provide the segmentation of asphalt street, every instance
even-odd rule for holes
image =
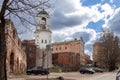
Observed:
[[[78,72],[70,72],[66,73],[50,73],[48,76],[48,78],[56,78],[60,76],[64,77],[65,79],[80,80],[115,80],[116,72],[106,72],[102,73],[88,74],[81,74]],[[47,78],[47,76],[46,75],[42,76],[44,75],[28,75],[18,76],[10,75],[8,78],[8,80],[21,80],[32,79],[36,79],[40,80],[40,78]]]

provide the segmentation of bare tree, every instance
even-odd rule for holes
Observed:
[[[103,34],[100,39],[101,46],[101,50],[102,50],[100,54],[99,53],[99,57],[98,61],[102,64],[110,71],[115,70],[116,67],[119,60],[118,60],[120,55],[119,40],[119,38],[113,34],[114,33],[107,31],[109,32],[103,32]]]
[[[0,63],[0,80],[7,80],[6,67],[6,53],[7,55],[6,51],[7,53],[6,46],[5,30],[5,25],[6,21],[5,20],[6,18],[15,19],[22,23],[23,25],[29,29],[27,25],[30,24],[35,25],[35,23],[34,19],[38,12],[42,9],[44,8],[42,7],[46,8],[50,8],[51,7],[50,2],[50,0],[3,0],[1,1],[0,2],[0,6],[1,4],[0,9],[0,60],[1,58]]]

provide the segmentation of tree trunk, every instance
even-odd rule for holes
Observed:
[[[114,63],[111,63],[109,66],[109,71],[111,71],[115,70],[116,66]]]
[[[5,19],[4,18],[0,18],[0,80],[7,80],[6,67],[6,53],[7,55],[6,48],[6,44],[5,31]]]
[[[5,12],[7,8],[7,2],[8,4],[9,0],[3,0],[3,1],[0,13],[0,80],[7,80],[6,67],[6,56],[7,52],[6,47],[6,43],[5,30],[5,17],[4,19]]]

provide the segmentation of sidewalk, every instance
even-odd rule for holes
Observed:
[[[8,80],[26,80],[27,78],[27,76],[25,75],[16,76],[14,75],[9,75],[8,78]]]

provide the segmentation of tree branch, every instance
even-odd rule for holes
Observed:
[[[7,2],[8,4],[9,0],[4,0],[2,6],[0,13],[0,20],[3,16],[4,17],[7,6]]]

